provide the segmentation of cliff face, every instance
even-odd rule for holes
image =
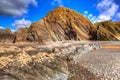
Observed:
[[[98,29],[99,33],[98,36],[99,34],[99,40],[109,40],[107,41],[114,40],[120,40],[120,31],[119,24],[117,23],[115,23],[110,20],[108,21],[101,22],[95,23],[95,24]]]
[[[51,42],[53,41],[70,40],[95,40],[96,38],[96,33],[95,35],[96,30],[94,26],[89,20],[89,19],[86,18],[77,12],[76,12],[73,10],[67,8],[59,7],[55,9],[48,13],[47,16],[46,16],[41,20],[32,24],[29,29],[27,35],[28,35],[27,37],[23,37],[21,36],[22,39],[18,39],[19,37],[20,36],[16,36],[19,42],[19,40],[37,41],[41,43]],[[17,33],[20,34],[22,33]]]

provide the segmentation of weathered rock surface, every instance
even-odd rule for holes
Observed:
[[[116,40],[120,40],[120,26],[118,22],[115,23],[110,20],[109,21],[99,22],[94,24],[97,26],[98,30],[98,34],[97,34],[99,38],[99,40],[104,40],[109,41]]]
[[[48,13],[47,16],[46,16],[41,20],[37,22],[33,23],[32,24],[29,29],[25,32],[23,32],[27,29],[20,30],[22,31],[18,30],[16,33],[16,40],[19,41],[23,40],[28,41],[43,43],[58,41],[67,40],[96,40],[96,31],[95,27],[90,21],[90,20],[86,18],[79,13],[73,10],[67,8],[59,7],[55,9]]]
[[[80,41],[82,42],[76,41],[65,41],[61,42],[57,42],[45,45],[38,46],[34,45],[29,46],[19,45],[10,45],[12,46],[2,45],[0,47],[0,80],[104,80],[108,79],[119,80],[120,75],[119,74],[119,56],[120,49],[105,49],[101,46],[110,45],[115,45],[120,46],[119,43],[120,42],[94,42]]]
[[[29,31],[29,29],[27,28],[21,28],[17,30],[18,31],[13,34],[17,37],[17,40],[22,40],[23,41],[27,40],[26,36],[27,38]],[[15,41],[16,43],[16,40]]]
[[[5,43],[9,42],[10,43],[11,41],[11,44],[14,38],[14,34],[12,34],[11,30],[8,28],[4,29],[6,30],[0,29],[0,43]]]
[[[119,27],[120,27],[120,22],[114,22],[115,25]]]

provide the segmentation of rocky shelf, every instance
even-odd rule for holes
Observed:
[[[120,78],[119,72],[120,68],[120,60],[119,55],[120,57],[120,51],[119,47],[117,48],[106,48],[102,46],[115,46],[115,45],[119,46],[120,42],[102,42],[74,41],[58,41],[60,42],[55,42],[44,45],[32,44],[20,45],[22,44],[9,44],[4,45],[0,44],[0,80],[107,80],[119,80]]]

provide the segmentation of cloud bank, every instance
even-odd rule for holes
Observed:
[[[98,21],[103,21],[112,19],[112,16],[113,18],[118,11],[119,7],[113,0],[103,0],[97,4],[97,9],[100,13],[99,17],[98,15],[98,20],[96,21],[100,22]]]
[[[120,13],[119,11],[116,15],[116,17],[115,17],[117,22],[120,22]]]
[[[84,11],[84,13],[83,13],[85,17],[89,18],[93,23],[98,22],[109,20],[112,20],[114,17],[114,21],[120,21],[120,14],[119,9],[119,5],[114,2],[114,0],[100,0],[102,1],[98,2],[96,8],[99,14],[99,15],[96,16],[91,13],[87,12],[89,11]]]
[[[35,6],[37,6],[37,4],[36,0],[0,0],[0,15],[9,16],[20,17],[24,15],[22,14],[26,14],[28,10],[27,11],[27,7],[31,4]]]
[[[15,27],[16,27],[16,29],[28,27],[30,26],[32,22],[29,20],[25,20],[24,18],[21,20],[15,20],[15,22],[11,25]]]
[[[4,27],[2,26],[0,26],[0,29],[4,29]]]

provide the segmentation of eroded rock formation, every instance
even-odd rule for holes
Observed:
[[[44,18],[37,22],[33,23],[32,24],[29,29],[25,32],[24,31],[24,30],[19,33],[19,29],[16,33],[16,37],[17,41],[21,41],[23,40],[37,42],[42,43],[58,41],[67,40],[96,40],[96,31],[95,26],[89,21],[90,20],[86,18],[79,13],[73,10],[67,8],[59,7],[55,9],[48,13]],[[20,35],[22,36],[19,36]]]

